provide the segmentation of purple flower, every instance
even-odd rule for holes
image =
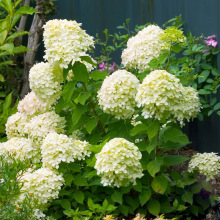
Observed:
[[[116,69],[117,69],[116,63],[114,62],[113,61],[113,65],[112,65],[108,68],[113,71]]]
[[[102,71],[106,71],[105,70],[107,67],[107,63],[103,62],[99,64],[99,68],[101,68],[98,70]]]
[[[206,41],[205,41],[207,45],[207,46],[211,46],[216,47],[218,43],[218,42],[211,38],[212,39],[210,39]]]

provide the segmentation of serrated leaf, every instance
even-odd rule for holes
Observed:
[[[129,215],[128,214],[128,207],[124,205],[121,206],[117,209],[125,216]]]
[[[116,202],[122,205],[122,200],[123,202],[122,197],[124,195],[120,192],[115,191],[112,195],[111,198],[113,202]]]
[[[71,186],[72,182],[74,178],[72,174],[69,174],[65,175],[65,185],[67,186]]]
[[[143,124],[139,124],[134,127],[130,132],[131,137],[132,136],[135,136],[136,135],[147,131],[147,126],[146,125],[142,123]]]
[[[64,209],[68,210],[71,209],[71,204],[69,200],[65,199],[61,200],[60,206],[61,205]]]
[[[139,199],[141,206],[142,206],[148,202],[151,197],[151,190],[150,189],[144,190],[143,190],[141,194],[140,192]]]
[[[76,175],[73,181],[76,186],[88,186],[88,183],[85,178],[84,178],[80,175],[77,176]]]
[[[97,127],[98,122],[98,118],[94,118],[90,120],[86,123],[86,129],[89,134],[91,134],[94,128]]]
[[[84,198],[84,193],[81,191],[77,191],[73,193],[73,197],[78,203],[83,204],[84,199],[85,197]]]
[[[89,78],[89,76],[86,66],[82,63],[78,61],[76,61],[72,67],[72,69],[75,79],[79,80],[77,81],[88,82]]]
[[[103,80],[109,75],[104,71],[100,71],[96,70],[88,75],[94,80]]]
[[[157,193],[162,194],[164,194],[165,190],[166,191],[168,184],[168,183],[167,179],[163,176],[156,176],[151,183],[151,186],[153,190]]]
[[[148,163],[147,166],[147,170],[152,177],[155,177],[155,174],[159,172],[160,170],[161,165],[163,164],[163,160],[161,159],[158,159],[154,160]]]
[[[152,215],[157,216],[158,216],[158,215],[160,212],[160,202],[159,204],[158,200],[154,199],[152,199],[148,202],[147,206],[148,210]]]
[[[181,164],[189,160],[189,158],[179,155],[166,155],[163,157],[164,165],[169,166],[173,166]]]

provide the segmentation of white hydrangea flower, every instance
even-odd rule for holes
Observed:
[[[90,155],[89,148],[89,143],[85,141],[81,141],[72,139],[65,135],[52,132],[53,133],[49,133],[43,141],[42,148],[42,158],[43,166],[46,167],[52,167],[58,169],[61,162],[64,162],[69,163],[75,161],[76,159],[80,160],[85,159],[85,157]]]
[[[44,102],[38,99],[34,92],[29,92],[20,102],[19,100],[18,106],[17,108],[19,112],[25,114],[26,116],[30,116],[38,114],[41,114],[49,110],[50,108],[50,104],[46,102]]]
[[[36,147],[31,139],[14,137],[3,143],[2,142],[0,155],[6,153],[18,160],[22,161],[29,160],[34,163],[36,163],[40,162],[41,154],[40,155],[40,150],[36,148]]]
[[[131,118],[135,110],[136,103],[135,98],[137,92],[138,84],[139,86],[139,81],[136,76],[131,73],[126,71],[127,70],[118,70],[111,75],[105,78],[101,87],[99,91],[98,92],[98,98],[99,104],[103,111],[109,114],[113,115],[117,118],[122,118],[126,119]]]
[[[179,101],[177,108],[178,108],[175,113],[175,116],[182,126],[183,124],[184,126],[184,119],[186,119],[188,121],[196,117],[200,111],[201,107],[201,105],[199,97],[197,90],[191,87],[184,87],[184,88],[182,92],[183,96],[183,99]]]
[[[44,31],[43,35],[44,39],[44,44],[46,49],[44,58],[51,64],[59,63],[61,68],[67,68],[69,63],[72,62],[72,65],[76,61],[80,61],[80,56],[86,56],[86,51],[90,49],[90,47],[94,47],[94,42],[93,37],[88,35],[85,31],[81,29],[81,25],[75,21],[61,20],[54,19],[47,22],[44,26]]]
[[[63,74],[61,69],[57,66],[52,66],[48,63],[44,63],[42,62],[34,65],[30,70],[29,79],[30,83],[30,87],[39,99],[45,102],[53,104],[57,99],[59,99],[62,92],[62,88],[61,84],[63,81]]]
[[[130,183],[136,184],[136,178],[141,178],[143,175],[142,171],[143,171],[140,161],[142,155],[137,146],[123,138],[114,138],[104,145],[100,153],[96,154],[97,162],[96,160],[95,169],[97,170],[97,174],[103,174],[101,183],[105,186],[109,185],[113,185],[117,187],[126,186]]]
[[[189,167],[188,168],[189,172],[198,171],[201,175],[205,175],[208,181],[209,180],[214,179],[218,174],[219,176],[220,166],[220,156],[217,155],[217,153],[213,153],[198,153],[192,157],[189,163]]]
[[[5,126],[6,126],[6,130],[7,138],[9,139],[13,137],[23,137],[27,136],[27,131],[28,119],[24,114],[17,112],[17,113],[12,115],[9,117]]]
[[[81,140],[83,140],[83,139],[85,135],[81,130],[78,129],[74,131],[74,133],[73,131],[71,135],[68,136],[74,139]]]
[[[133,116],[131,120],[131,125],[135,126],[134,127],[139,124],[143,124],[142,123],[141,121],[136,121],[136,118],[140,116],[137,114],[133,115]]]
[[[39,209],[35,209],[34,212],[34,216],[33,217],[37,219],[37,220],[42,219],[42,220],[46,218],[46,215]]]
[[[183,94],[182,95],[183,88],[182,83],[181,85],[180,80],[173,75],[164,70],[155,70],[145,77],[141,85],[139,86],[136,98],[137,104],[138,102],[138,107],[143,107],[142,115],[146,118],[152,118],[154,117],[159,120],[165,117],[166,118],[174,114],[177,109],[177,106],[180,100],[182,100]]]
[[[160,34],[164,33],[164,30],[163,30],[159,27],[155,25],[150,25],[145,28],[137,33],[137,35],[130,38],[127,43],[127,47],[122,53],[122,63],[126,68],[131,69],[135,69],[139,72],[142,72],[149,68],[148,64],[153,58],[157,58],[161,53],[162,49],[164,49],[164,43],[160,38]]]
[[[55,171],[48,168],[41,168],[33,172],[29,172],[29,171],[25,172],[19,179],[20,183],[22,184],[21,193],[19,200],[21,201],[25,199],[25,195],[26,193],[33,198],[34,204],[33,203],[34,208],[38,208],[42,210],[46,207],[48,202],[50,202],[54,199],[58,198],[59,192],[61,188],[61,187],[64,183],[64,178]]]
[[[141,85],[139,86],[136,98],[137,104],[138,102],[138,107],[143,107],[142,115],[146,118],[155,118],[159,120],[163,119],[167,119],[171,116],[171,120],[178,120],[183,127],[185,119],[189,120],[196,117],[200,110],[201,105],[199,100],[198,93],[196,90],[190,87],[183,87],[178,78],[164,70],[155,70],[145,77]]]
[[[28,124],[27,127],[29,137],[34,140],[34,141],[37,145],[41,145],[43,140],[47,135],[48,133],[52,132],[63,133],[64,131],[65,123],[65,119],[56,114],[54,111],[50,111],[33,117]]]

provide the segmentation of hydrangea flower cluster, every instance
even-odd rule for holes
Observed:
[[[155,25],[150,25],[138,32],[139,33],[135,36],[130,38],[127,43],[127,47],[122,53],[122,64],[128,69],[134,69],[138,71],[138,72],[142,72],[149,68],[148,64],[153,58],[157,58],[161,53],[162,49],[164,49],[164,43],[160,38],[160,34],[162,34],[165,32],[161,28]]]
[[[181,43],[182,45],[186,39],[185,35],[184,37],[183,31],[179,30],[177,27],[171,26],[172,27],[168,27],[165,31],[164,29],[164,33],[160,34],[159,38],[164,42],[165,42],[164,45],[165,50],[166,48],[170,48],[172,45]]]
[[[99,105],[103,110],[105,112],[109,114],[113,115],[117,118],[125,118],[123,119],[131,118],[135,110],[136,103],[135,98],[137,92],[138,84],[139,86],[139,81],[136,76],[131,73],[126,71],[127,70],[118,70],[104,80],[102,85],[99,91],[98,92],[98,97]]]
[[[61,20],[54,19],[47,22],[44,26],[44,31],[43,35],[44,39],[44,44],[46,49],[44,58],[53,65],[59,62],[60,68],[67,68],[70,62],[74,63],[76,61],[80,61],[80,57],[86,55],[86,51],[92,47],[94,47],[94,42],[93,37],[89,36],[85,31],[81,29],[81,25],[75,21]]]
[[[50,111],[33,117],[27,125],[27,131],[30,138],[32,138],[37,145],[41,145],[43,140],[47,135],[47,134],[51,132],[64,133],[65,121],[65,119],[56,114],[54,111]]]
[[[164,70],[155,70],[145,77],[141,85],[139,86],[136,98],[137,103],[138,107],[143,107],[142,114],[145,118],[155,118],[159,120],[164,119],[168,119],[170,116],[179,121],[181,125],[184,125],[184,119],[190,120],[190,118],[196,117],[200,110],[201,105],[198,96],[198,92],[194,89],[190,87],[183,87],[178,78]]]
[[[40,100],[38,98],[35,94],[34,92],[29,92],[20,102],[19,100],[18,108],[18,112],[25,114],[26,116],[30,116],[45,113],[43,112],[49,111],[50,107],[51,107],[49,103],[45,102],[43,102]]]
[[[5,154],[5,153],[13,157],[14,157],[14,159],[22,161],[29,160],[33,162],[33,163],[37,163],[40,162],[40,154],[39,150],[36,149],[32,140],[31,139],[14,137],[3,143],[2,143],[0,147],[1,149],[0,155]]]
[[[21,191],[22,193],[20,196],[19,200],[21,201],[26,198],[25,197],[25,193],[32,197],[35,202],[33,204],[35,208],[40,208],[38,209],[42,210],[46,207],[47,203],[52,201],[54,199],[58,198],[59,192],[59,191],[64,183],[64,178],[55,171],[48,168],[41,168],[33,172],[32,172],[27,171],[21,176],[19,180],[22,185]]]
[[[27,132],[27,129],[28,119],[24,114],[17,112],[17,113],[12,115],[9,117],[5,126],[6,126],[6,130],[7,138],[9,139],[13,137],[25,137]]]
[[[31,68],[29,76],[30,86],[30,87],[34,92],[37,96],[37,97],[45,102],[49,101],[53,103],[60,97],[62,88],[60,84],[63,80],[62,71],[60,68],[53,66],[52,67],[49,63],[45,63],[41,62],[41,63],[36,64]]]
[[[141,178],[143,175],[142,171],[143,171],[140,161],[142,155],[137,146],[123,138],[114,138],[104,145],[100,153],[96,154],[97,162],[96,160],[95,169],[97,170],[97,174],[103,174],[101,182],[104,186],[113,185],[117,187],[126,186],[130,183],[135,184],[137,178]]]
[[[205,175],[208,181],[209,180],[213,179],[219,174],[220,168],[220,156],[217,155],[217,153],[198,153],[192,157],[189,163],[189,167],[188,168],[189,172],[198,171],[201,175]]]
[[[81,141],[72,139],[65,135],[61,134],[53,133],[49,133],[46,137],[43,142],[42,149],[42,158],[43,166],[46,167],[50,167],[58,169],[59,165],[62,161],[65,162],[69,163],[75,161],[76,159],[80,160],[85,159],[85,157],[90,155],[89,148],[89,143],[85,141]]]

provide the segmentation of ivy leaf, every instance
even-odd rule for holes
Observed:
[[[84,198],[84,193],[81,191],[77,191],[73,193],[73,197],[78,203],[83,204],[84,199],[85,197]]]
[[[76,61],[72,67],[72,69],[75,79],[79,80],[77,81],[88,82],[89,78],[89,76],[86,66],[82,63],[78,61]]]
[[[163,176],[156,176],[153,180],[151,184],[151,185],[153,189],[156,193],[164,194],[164,193],[166,190],[168,186],[168,183],[167,179]]]
[[[139,194],[139,199],[141,206],[142,206],[148,202],[151,197],[151,190],[149,189],[145,190],[144,189],[140,195]]]
[[[151,199],[147,205],[148,210],[152,215],[157,216],[158,216],[158,215],[160,212],[160,202],[159,204],[158,200],[154,199]]]

